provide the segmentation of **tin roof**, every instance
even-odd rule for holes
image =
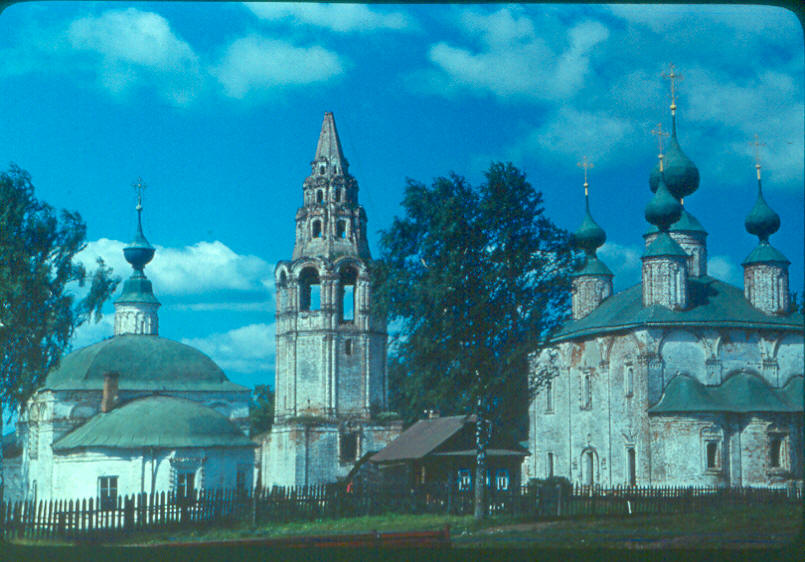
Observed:
[[[594,310],[583,318],[568,322],[552,339],[552,343],[610,332],[651,327],[705,327],[762,328],[803,332],[803,315],[795,312],[785,315],[768,315],[755,308],[745,299],[743,290],[711,277],[705,276],[697,278],[688,278],[689,304],[685,310],[675,311],[659,305],[642,307],[642,285],[638,284],[606,299]]]
[[[124,449],[131,449],[147,447],[164,448],[199,447],[255,447],[254,443],[237,427],[221,413],[190,400],[164,396],[151,396],[130,401],[106,413],[99,413],[77,428],[53,443],[53,450],[64,451],[79,448],[91,448],[98,447]]]
[[[107,372],[117,372],[119,376],[119,389],[124,390],[187,390],[210,391],[249,391],[245,388],[229,381],[221,369],[207,356],[193,347],[161,337],[149,335],[122,335],[113,337],[73,352],[62,358],[58,367],[49,373],[43,388],[55,390],[81,390],[102,389],[104,376]]]
[[[720,412],[747,413],[752,412],[803,412],[802,387],[802,376],[793,377],[782,389],[773,389],[760,377],[743,371],[730,377],[719,386],[704,386],[698,381],[686,375],[678,375],[670,381],[658,403],[649,409],[649,413]],[[794,395],[798,389],[800,394]]]
[[[374,462],[383,462],[422,458],[462,429],[466,423],[474,423],[475,417],[461,415],[419,420],[401,434],[384,448],[370,459]]]

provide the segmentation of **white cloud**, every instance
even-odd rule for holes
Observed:
[[[158,14],[131,8],[125,10],[112,10],[97,16],[88,16],[77,19],[70,24],[66,32],[67,40],[74,51],[94,54],[99,61],[94,71],[101,86],[114,94],[124,95],[134,88],[145,85],[155,88],[167,99],[177,105],[186,104],[193,99],[202,79],[198,59],[192,48],[172,31],[169,22]]]
[[[387,12],[380,8],[372,8],[363,4],[286,3],[282,2],[260,3],[247,2],[246,6],[259,18],[266,21],[276,21],[289,20],[295,23],[302,23],[342,33],[349,32],[368,32],[380,30],[404,30],[412,27],[413,23],[408,16],[400,12]]]
[[[568,29],[561,27],[562,45],[550,46],[536,31],[536,24],[518,7],[506,7],[490,14],[469,10],[459,19],[464,32],[479,39],[482,45],[480,49],[454,46],[447,42],[440,42],[429,47],[428,58],[437,71],[419,76],[427,80],[432,91],[450,95],[461,89],[480,94],[490,93],[502,99],[514,98],[552,101],[570,97],[582,86],[589,70],[593,48],[605,41],[609,35],[608,29],[597,21],[583,21]]]
[[[274,364],[274,325],[264,324],[252,324],[223,333],[219,333],[199,338],[182,338],[182,343],[196,347],[209,356],[225,371],[233,371],[241,373],[250,373],[273,370]]]
[[[597,253],[603,262],[610,268],[614,275],[614,282],[620,288],[625,288],[640,282],[641,268],[641,257],[643,248],[635,245],[624,245],[608,241],[599,249]]]
[[[273,266],[257,256],[238,254],[219,241],[202,242],[180,248],[167,248],[158,246],[153,260],[146,268],[146,274],[153,281],[155,293],[159,295],[198,295],[219,291],[267,293],[273,286]],[[115,273],[125,279],[130,275],[131,266],[124,260],[122,250],[126,243],[103,238],[88,243],[79,258],[89,268],[93,267],[96,257],[101,257],[114,269]]]
[[[345,63],[337,53],[320,46],[298,47],[284,41],[253,35],[236,39],[227,47],[219,63],[211,69],[211,73],[220,81],[227,96],[240,99],[257,90],[265,90],[293,85],[300,85],[325,82],[344,73]]]
[[[105,314],[97,323],[91,320],[78,327],[75,331],[72,339],[70,343],[72,349],[78,349],[101,341],[114,335],[114,316],[111,314]]]
[[[734,285],[742,286],[742,273],[732,259],[726,256],[712,256],[707,260],[708,275]]]
[[[621,157],[626,145],[630,145],[634,140],[637,130],[637,124],[632,120],[618,117],[607,111],[582,111],[569,106],[563,106],[556,112],[548,116],[548,120],[523,138],[507,151],[513,160],[520,160],[532,154],[548,155],[565,162],[585,155],[599,168],[613,162],[617,163]]]

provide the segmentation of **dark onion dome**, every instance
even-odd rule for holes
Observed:
[[[681,218],[682,206],[678,200],[669,192],[662,177],[659,182],[657,191],[647,205],[645,211],[645,217],[648,222],[654,225],[661,231],[667,231],[671,225]]]
[[[669,231],[677,232],[702,233],[706,235],[707,232],[696,218],[683,207],[680,219],[670,226]],[[656,226],[652,225],[646,230],[646,235],[654,234],[660,231]]]
[[[145,237],[142,230],[141,217],[142,206],[138,204],[137,210],[138,214],[138,219],[137,230],[133,239],[123,250],[125,259],[131,264],[135,271],[143,275],[143,269],[152,259],[155,252],[155,248],[151,246]]]
[[[48,374],[44,387],[53,390],[102,390],[104,375],[109,372],[119,372],[119,390],[235,391],[247,391],[245,387],[232,383],[212,359],[193,347],[157,336],[129,335],[119,335],[78,350],[63,357],[57,367]]]
[[[63,450],[100,447],[121,449],[199,447],[256,447],[240,429],[221,413],[190,400],[165,396],[153,396],[133,400],[105,413],[96,414],[84,424],[62,437],[52,445],[54,450]]]
[[[757,199],[752,209],[745,220],[745,227],[748,232],[758,237],[761,242],[768,241],[769,236],[777,231],[780,226],[780,219],[778,214],[770,208],[763,198],[761,182],[759,178],[758,183],[758,194]]]
[[[699,188],[700,176],[697,167],[684,153],[679,145],[676,135],[675,117],[673,123],[672,135],[664,157],[662,175],[657,164],[650,174],[649,183],[652,192],[656,192],[659,184],[661,174],[670,193],[679,200],[695,192]]]
[[[585,215],[581,225],[572,236],[572,241],[574,246],[585,251],[588,255],[594,254],[596,250],[604,244],[606,240],[606,235],[603,229],[595,222],[590,213],[589,208],[589,203],[587,202]]]

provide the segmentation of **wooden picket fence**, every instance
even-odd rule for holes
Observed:
[[[63,538],[77,540],[105,540],[128,533],[175,528],[230,524],[235,522],[274,523],[398,513],[403,514],[434,513],[473,514],[473,494],[471,490],[461,491],[442,485],[431,485],[412,490],[365,489],[349,490],[340,485],[321,485],[257,490],[254,494],[236,490],[204,490],[187,497],[179,497],[175,493],[141,494],[117,498],[115,506],[101,506],[96,499],[13,502],[0,505],[0,529],[6,538]],[[556,484],[487,492],[488,513],[529,519],[612,516],[699,512],[707,509],[746,505],[803,502],[802,487],[780,488],[646,487],[617,487],[563,486]]]

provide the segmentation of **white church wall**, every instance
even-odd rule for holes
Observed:
[[[663,378],[666,386],[675,375],[686,374],[696,379],[703,384],[707,384],[707,376],[705,365],[706,356],[704,347],[696,336],[687,330],[674,330],[664,337],[660,347],[660,352],[663,362],[664,374]]]
[[[779,376],[779,383],[782,387],[789,381],[792,376],[802,375],[805,368],[805,341],[801,335],[787,335],[782,338],[778,347],[776,357]]]
[[[724,332],[719,344],[718,357],[722,366],[722,381],[726,379],[732,372],[742,370],[751,370],[757,373],[761,373],[762,369],[760,346],[760,338],[757,332],[742,330],[732,330]],[[777,384],[777,380],[768,382],[773,385]]]

